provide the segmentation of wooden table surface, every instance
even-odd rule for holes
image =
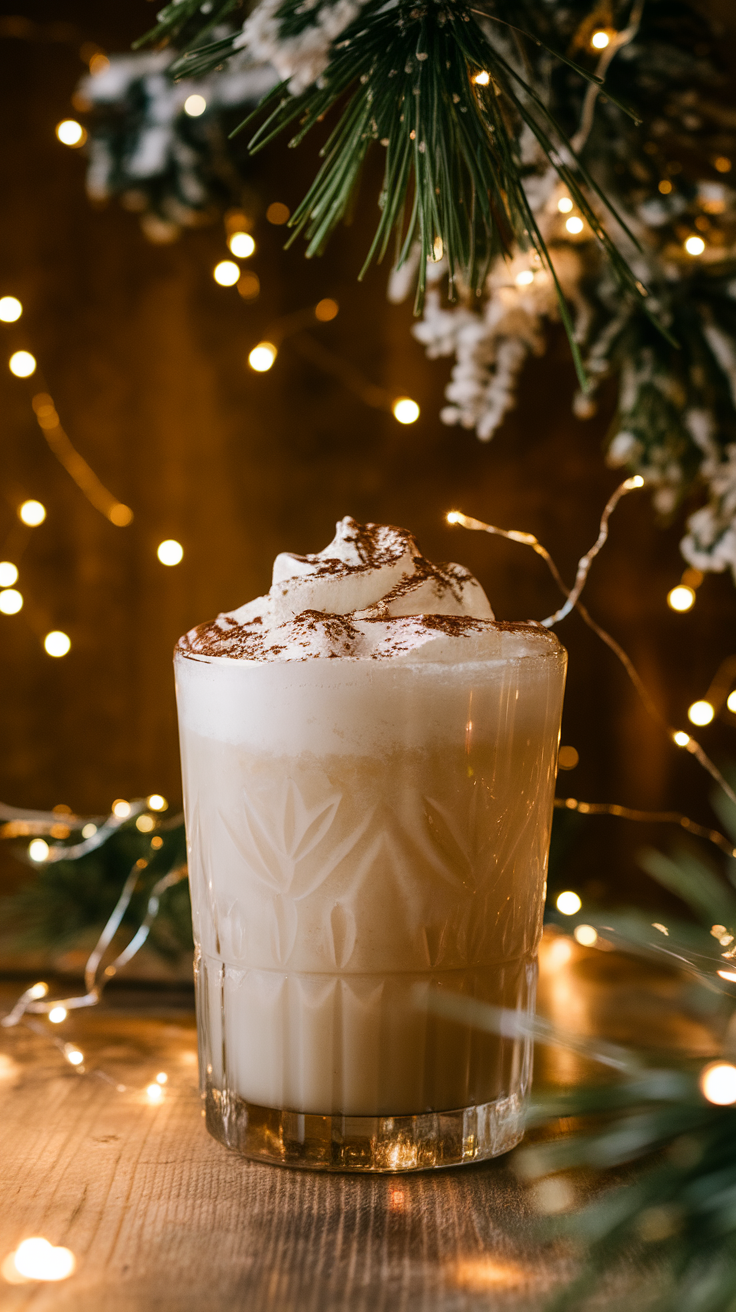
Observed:
[[[0,1033],[0,1263],[27,1236],[40,1235],[75,1252],[77,1271],[62,1283],[12,1283],[0,1278],[0,1308],[9,1312],[237,1312],[463,1312],[541,1309],[549,1292],[571,1272],[571,1257],[563,1248],[541,1245],[534,1235],[531,1196],[513,1173],[513,1155],[482,1165],[408,1176],[326,1176],[250,1163],[229,1153],[206,1135],[198,1099],[194,1020],[187,997],[179,1007],[165,994],[119,992],[97,1009],[76,1013],[58,1028],[41,1019]],[[684,1032],[670,1009],[679,985],[665,975],[609,954],[574,947],[570,962],[556,962],[548,940],[543,957],[543,1003],[548,1013],[583,1032],[596,1029],[620,1040],[642,1023],[641,997],[664,1042],[672,1032],[693,1051],[709,1051],[710,1038],[695,1026]],[[538,1056],[538,1079],[550,1085],[582,1078],[580,1061],[547,1049]],[[53,1041],[77,1043],[85,1056],[84,1073],[73,1070]],[[161,1103],[151,1104],[145,1090],[161,1070],[169,1075]],[[0,985],[0,1014],[8,1009],[20,988],[10,982]]]

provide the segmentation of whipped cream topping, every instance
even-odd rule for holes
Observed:
[[[484,590],[469,571],[456,563],[434,565],[423,556],[412,534],[402,528],[373,524],[361,525],[348,516],[337,524],[335,539],[322,551],[311,555],[279,554],[274,561],[272,586],[269,593],[190,631],[179,643],[180,652],[261,661],[283,661],[315,658],[471,660],[487,656],[489,639],[499,630]],[[458,639],[466,640],[461,655],[458,650]]]

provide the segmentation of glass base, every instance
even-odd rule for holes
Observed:
[[[516,1094],[478,1106],[440,1112],[384,1117],[306,1114],[258,1106],[209,1086],[203,1094],[207,1129],[220,1143],[250,1159],[285,1166],[335,1172],[399,1173],[456,1166],[489,1159],[509,1151],[523,1138],[523,1099]]]

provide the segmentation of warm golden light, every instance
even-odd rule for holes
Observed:
[[[137,817],[136,822],[136,828],[141,832],[151,832],[155,826],[155,821],[150,815],[142,814]]]
[[[708,1064],[701,1073],[699,1084],[705,1098],[713,1104],[721,1106],[736,1104],[736,1066],[724,1061],[715,1061]]]
[[[47,654],[55,658],[60,658],[66,655],[70,651],[71,645],[71,641],[68,635],[62,631],[57,630],[49,632],[45,637],[43,644]]]
[[[314,313],[319,322],[327,322],[333,320],[337,315],[339,311],[339,307],[337,302],[331,298],[323,298],[317,303]]]
[[[156,1104],[160,1103],[163,1099],[164,1093],[163,1089],[159,1083],[152,1083],[147,1087],[146,1092],[149,1102]]]
[[[228,246],[232,254],[241,259],[248,258],[255,252],[256,246],[254,239],[250,234],[242,231],[236,231],[229,236],[228,241]]]
[[[688,746],[691,740],[689,735],[682,731],[678,731],[673,734],[673,740],[677,746],[684,748]]]
[[[92,55],[89,61],[89,69],[92,76],[96,77],[108,70],[110,66],[110,59],[103,53],[99,51]]]
[[[290,216],[290,210],[286,205],[280,202],[274,202],[267,207],[266,214],[267,221],[276,226],[280,226],[286,224]]]
[[[17,512],[22,522],[29,527],[34,527],[39,525],[46,519],[46,510],[43,504],[36,500],[27,500],[20,505]]]
[[[729,695],[726,701],[726,706],[728,710],[732,713],[736,714],[736,689],[729,694]]]
[[[477,73],[471,80],[477,85],[486,86],[490,84],[490,73],[484,70]]]
[[[160,1085],[165,1085],[168,1081],[168,1074],[165,1072],[159,1072],[156,1076],[156,1082]]]
[[[724,970],[718,970],[717,972],[718,976],[730,982],[736,982],[736,972],[732,971]]]
[[[688,718],[694,725],[701,726],[709,725],[714,717],[714,708],[707,700],[698,700],[691,705],[688,710]]]
[[[30,352],[23,350],[19,350],[10,357],[9,364],[10,371],[17,377],[25,378],[30,376],[35,372],[36,366],[36,359]]]
[[[446,520],[448,524],[455,524],[459,523],[462,517],[461,512],[455,511],[449,511],[446,516]]]
[[[434,262],[438,262],[443,258],[444,250],[443,240],[440,236],[436,236],[433,243],[432,257]]]
[[[731,171],[732,167],[732,162],[728,157],[720,156],[714,160],[714,166],[717,171],[721,173],[727,173]]]
[[[239,294],[244,300],[248,301],[256,299],[260,292],[260,282],[258,277],[253,271],[243,271],[237,285],[237,290]]]
[[[54,1024],[61,1024],[67,1017],[67,1009],[62,1005],[55,1006],[49,1011],[48,1016],[49,1021]]]
[[[124,799],[117,799],[113,801],[111,809],[113,815],[119,819],[125,819],[129,817],[132,809],[130,802]]]
[[[77,120],[66,119],[59,122],[56,126],[56,136],[61,143],[70,147],[79,148],[84,144],[87,138],[87,133],[84,127]]]
[[[581,898],[574,891],[568,890],[560,893],[556,900],[556,907],[563,915],[573,915],[580,911],[582,904]]]
[[[701,237],[692,235],[684,242],[684,247],[687,253],[693,256],[701,255],[705,249],[705,242]]]
[[[594,32],[591,38],[591,45],[595,50],[602,50],[607,48],[610,43],[610,34],[604,30],[600,30],[595,32]]]
[[[47,860],[50,851],[49,846],[44,839],[35,839],[30,842],[28,849],[29,858],[37,863],[41,863]]]
[[[558,755],[558,765],[561,770],[572,770],[579,764],[579,755],[578,750],[571,746],[561,746]]]
[[[667,604],[673,610],[680,613],[684,613],[691,609],[695,602],[696,596],[694,589],[686,585],[681,584],[672,588],[667,595]]]
[[[584,924],[576,926],[573,932],[573,936],[580,945],[585,946],[594,946],[598,939],[598,935],[594,927]]]
[[[92,822],[89,822],[84,825],[81,831],[82,836],[84,839],[88,839],[94,836],[97,832],[97,825]]]
[[[240,271],[239,266],[232,261],[225,260],[218,263],[213,270],[213,276],[216,282],[222,286],[234,286],[237,282],[240,276]]]
[[[38,982],[28,990],[28,997],[33,1000],[39,1000],[48,994],[49,988],[45,982]]]
[[[7,323],[15,322],[19,319],[22,313],[22,304],[18,299],[12,296],[4,296],[0,298],[0,321]]]
[[[67,1278],[73,1273],[76,1264],[74,1255],[70,1249],[63,1247],[54,1247],[43,1237],[31,1237],[21,1242],[11,1257],[3,1266],[12,1265],[19,1276],[28,1280],[49,1281],[59,1281]]]
[[[13,588],[8,588],[0,591],[0,613],[8,615],[16,614],[22,609],[23,603],[23,598],[21,593]]]
[[[530,285],[534,280],[534,273],[530,270],[522,270],[516,275],[515,280],[516,285],[520,287]]]
[[[174,566],[180,563],[183,558],[184,550],[182,546],[177,540],[168,539],[161,542],[157,549],[157,556],[160,562],[167,566]]]
[[[70,1064],[76,1067],[81,1066],[84,1060],[83,1052],[69,1043],[65,1047],[65,1055]]]
[[[147,804],[150,809],[156,811],[165,811],[168,807],[168,802],[161,794],[150,794],[147,799]]]
[[[207,105],[206,99],[202,95],[194,93],[188,96],[185,101],[183,107],[186,114],[191,117],[199,117],[205,112]]]
[[[568,196],[562,196],[557,203],[557,208],[560,213],[570,213],[574,207],[572,199]]]
[[[276,346],[269,342],[261,342],[250,351],[248,358],[248,364],[255,372],[267,372],[272,366],[277,356],[277,350]]]
[[[584,224],[582,219],[577,216],[572,216],[567,219],[565,225],[566,229],[570,234],[577,235],[583,231]]]
[[[154,849],[160,849],[163,845],[163,838],[159,835],[155,835],[151,840],[151,847]]]
[[[108,520],[116,526],[123,527],[130,525],[134,517],[132,509],[123,503],[117,502],[111,506],[107,513]]]
[[[400,397],[395,400],[392,407],[392,411],[395,418],[402,424],[406,425],[414,423],[418,418],[420,414],[420,408],[416,402],[409,398],[405,397]]]

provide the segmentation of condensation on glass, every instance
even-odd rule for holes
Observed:
[[[218,1140],[249,1157],[295,1166],[348,1171],[404,1171],[476,1161],[508,1151],[522,1136],[523,1108],[531,1080],[531,1043],[478,1029],[471,1011],[448,1019],[440,1000],[449,994],[526,1014],[533,1013],[566,657],[555,637],[533,626],[498,625],[498,653],[495,659],[453,664],[344,659],[260,662],[177,653],[176,666],[195,942],[201,1084],[208,1128]]]

